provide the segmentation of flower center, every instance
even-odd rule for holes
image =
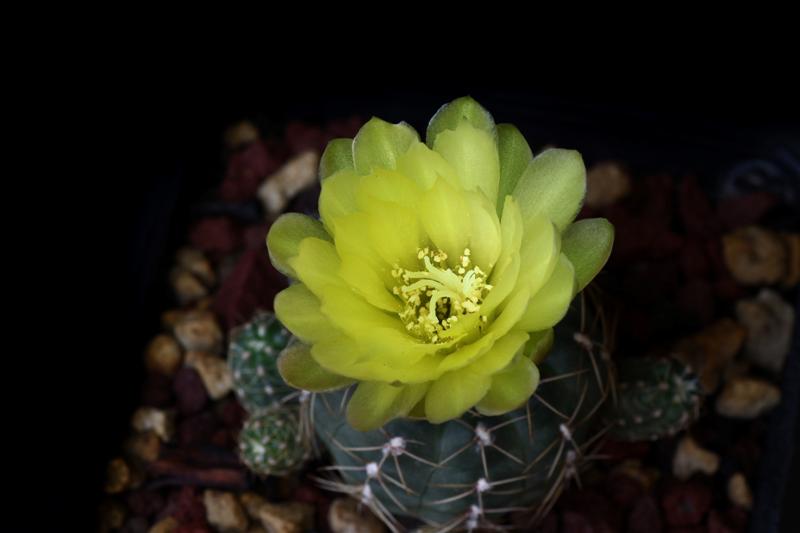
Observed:
[[[449,329],[455,325],[461,316],[478,312],[482,303],[492,286],[486,283],[487,274],[482,271],[479,266],[471,264],[469,248],[464,250],[454,271],[446,262],[448,257],[446,253],[440,250],[432,250],[427,247],[418,251],[417,256],[425,270],[413,271],[394,265],[391,275],[400,283],[393,288],[393,293],[402,299],[405,305],[399,315],[406,325],[406,329],[417,337],[426,339],[433,343],[439,342]],[[480,316],[481,321],[486,322],[486,316]]]

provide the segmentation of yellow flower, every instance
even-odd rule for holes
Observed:
[[[374,117],[351,139],[336,139],[329,144],[320,162],[321,191],[319,209],[321,221],[298,214],[285,214],[274,223],[266,241],[274,266],[296,281],[274,299],[278,319],[302,342],[285,351],[278,364],[285,381],[305,390],[324,391],[358,383],[348,405],[348,420],[353,427],[364,430],[377,428],[393,418],[412,415],[437,424],[458,417],[473,406],[483,414],[497,415],[522,406],[538,386],[539,374],[536,365],[551,347],[553,326],[564,316],[573,297],[595,276],[610,255],[614,228],[602,218],[572,223],[585,196],[585,166],[578,152],[551,148],[534,158],[526,141],[514,125],[496,125],[488,112],[468,96],[441,107],[429,124],[425,144],[407,123],[390,124]]]

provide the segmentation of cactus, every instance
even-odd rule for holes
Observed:
[[[521,511],[529,523],[534,523],[547,512],[570,479],[580,482],[579,471],[589,460],[604,431],[594,431],[591,423],[610,389],[605,364],[596,354],[598,344],[592,341],[600,332],[579,327],[580,312],[572,312],[556,329],[553,348],[547,358],[540,364],[541,382],[536,394],[522,407],[505,415],[489,417],[470,411],[459,419],[436,425],[421,420],[401,419],[392,421],[378,431],[360,432],[347,425],[343,410],[348,390],[313,395],[308,405],[316,433],[331,454],[334,464],[327,469],[330,475],[320,481],[325,488],[349,494],[371,508],[394,531],[402,529],[401,516],[419,520],[438,531],[490,527],[503,521],[511,512]]]
[[[261,475],[274,475],[283,476],[301,468],[310,456],[310,449],[300,421],[299,407],[294,405],[270,409],[249,417],[245,422],[239,436],[239,455],[245,465],[255,473]]]
[[[617,362],[618,381],[617,386],[617,401],[608,403],[603,413],[603,419],[611,425],[609,434],[612,438],[629,441],[654,440],[674,434],[688,426],[698,416],[701,399],[698,381],[687,366],[673,358],[645,359],[624,359]]]
[[[276,359],[292,336],[270,312],[259,312],[247,323],[231,331],[228,355],[228,363],[233,375],[235,391],[240,401],[248,412],[253,413],[287,402],[298,397],[298,392],[288,386],[280,376],[276,367]]]

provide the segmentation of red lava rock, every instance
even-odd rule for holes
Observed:
[[[353,138],[365,121],[360,117],[355,116],[347,118],[330,121],[326,126],[325,131],[326,139],[343,138]]]
[[[238,430],[240,429],[247,414],[246,410],[241,405],[235,398],[229,398],[221,402],[218,409],[218,415],[222,424],[231,429]]]
[[[650,451],[650,443],[646,441],[642,442],[631,442],[617,441],[610,439],[606,439],[597,453],[600,455],[607,456],[611,462],[620,462],[626,459],[644,459]]]
[[[674,185],[673,179],[668,175],[661,174],[646,177],[643,181],[644,185],[642,192],[644,195],[642,203],[642,212],[647,218],[664,227],[668,226],[669,222],[672,217]]]
[[[713,288],[715,296],[720,299],[729,302],[734,302],[744,298],[747,294],[746,289],[733,279],[727,272],[714,282]]]
[[[240,246],[241,240],[240,230],[228,217],[206,217],[196,222],[190,231],[189,240],[194,247],[204,252],[217,257],[226,255],[232,253]]]
[[[142,389],[142,405],[150,407],[162,408],[166,408],[172,405],[174,399],[172,389],[172,378],[159,373],[152,373],[148,373]]]
[[[621,514],[619,509],[612,505],[606,496],[593,489],[568,491],[562,498],[562,508],[567,511],[571,510],[578,513],[587,520],[593,532],[611,532],[618,531],[621,527]],[[573,531],[571,530],[565,526],[565,531]],[[582,524],[579,519],[576,524]]]
[[[210,528],[210,526],[202,524],[182,524],[172,531],[175,533],[213,533],[214,530]]]
[[[656,500],[650,495],[645,495],[637,500],[628,518],[628,533],[660,533],[663,529],[663,524]]]
[[[706,528],[703,526],[695,526],[691,527],[682,527],[670,528],[667,533],[706,533]]]
[[[273,300],[276,294],[288,284],[285,277],[276,270],[270,263],[266,249],[246,250],[239,259],[232,271],[226,278],[219,290],[214,301],[213,308],[215,313],[221,320],[226,328],[230,329],[249,320],[258,309],[267,310],[272,310]]]
[[[191,415],[202,411],[208,402],[208,395],[204,384],[198,372],[192,368],[188,367],[182,367],[176,375],[173,383],[173,387],[177,401],[178,411],[184,415]]]
[[[726,198],[719,202],[717,209],[718,217],[726,229],[733,229],[738,227],[756,224],[768,211],[778,203],[778,198],[771,193],[764,191],[759,191],[751,193],[733,197]]]
[[[138,516],[149,517],[154,516],[160,512],[165,507],[166,503],[165,499],[159,492],[151,490],[134,490],[129,493],[127,497],[127,504],[133,514]]]
[[[263,252],[266,252],[266,237],[271,225],[266,223],[261,224],[257,224],[246,227],[243,233],[244,246],[248,249],[257,249]]]
[[[292,496],[292,500],[312,504],[312,505],[330,500],[319,491],[319,490],[312,486],[308,485],[301,485],[295,489]]]
[[[259,141],[251,144],[243,150],[232,155],[229,159],[225,177],[220,189],[219,196],[223,201],[234,202],[244,201],[255,198],[258,188],[264,179],[279,167],[280,161],[270,153],[266,144]]]
[[[605,492],[609,497],[613,501],[618,505],[624,507],[628,507],[634,503],[644,492],[644,488],[640,482],[625,474],[611,474],[607,479]]]
[[[688,239],[685,244],[680,253],[680,264],[684,274],[689,279],[706,277],[710,269],[709,259],[707,257],[704,242],[698,239]]]
[[[214,432],[209,441],[212,444],[221,448],[231,448],[235,447],[236,439],[229,429],[222,428]]]
[[[296,154],[308,150],[313,150],[319,152],[323,150],[326,143],[322,130],[318,127],[300,122],[296,121],[288,122],[285,133],[286,142],[292,152]]]
[[[214,414],[209,412],[204,412],[185,419],[178,425],[178,441],[181,446],[187,446],[210,443],[212,438],[218,427],[218,421]]]
[[[715,315],[715,307],[714,292],[710,283],[704,280],[695,279],[697,280],[691,280],[680,288],[677,295],[677,301],[679,309],[692,321],[700,325],[708,323],[712,321]]]
[[[558,517],[555,513],[549,513],[543,520],[541,524],[534,530],[537,533],[558,533],[559,528]]]
[[[563,531],[574,533],[595,533],[595,529],[592,525],[591,521],[582,514],[574,511],[566,511],[562,513],[562,527]]]
[[[694,175],[683,179],[679,187],[679,214],[687,233],[705,238],[711,238],[720,232],[720,225],[712,208],[709,200]]]
[[[168,497],[167,505],[158,516],[159,520],[171,515],[180,525],[185,525],[189,524],[207,527],[205,507],[202,498],[202,494],[197,488],[189,486],[183,486],[178,489],[172,491]]]
[[[703,519],[710,507],[712,496],[711,490],[708,486],[696,481],[690,481],[685,483],[673,482],[666,487],[662,495],[661,504],[666,521],[672,526],[691,526],[699,524]]]

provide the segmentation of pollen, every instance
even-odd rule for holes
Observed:
[[[451,265],[445,252],[424,247],[417,251],[417,258],[421,263],[419,271],[406,270],[395,264],[390,273],[398,283],[391,291],[405,303],[403,309],[399,314],[409,332],[415,336],[433,343],[444,342],[449,336],[448,331],[459,322],[459,317],[479,312],[486,295],[493,287],[486,282],[488,276],[479,266],[472,263],[470,249],[466,248],[458,259]],[[486,323],[488,318],[484,315],[480,315],[480,323]]]

